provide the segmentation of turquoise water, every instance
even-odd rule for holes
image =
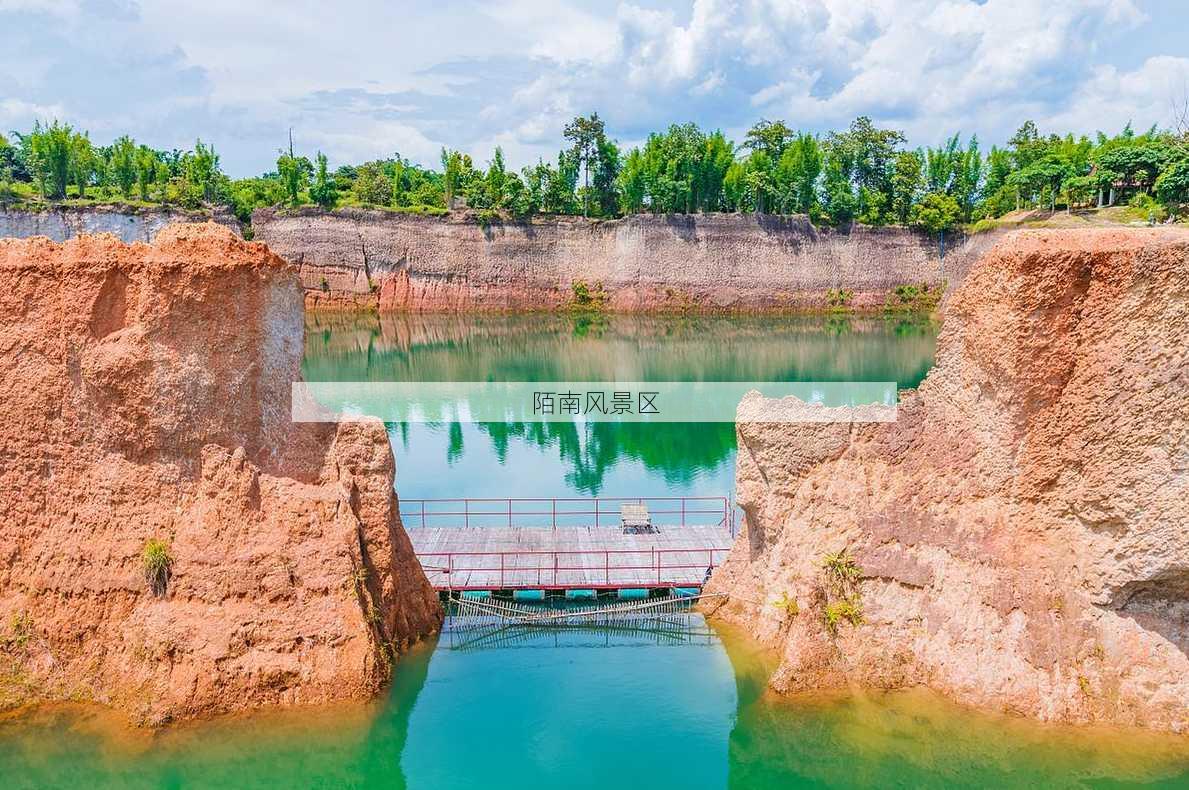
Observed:
[[[1118,787],[1189,788],[1189,739],[1130,731],[1060,727],[964,710],[923,691],[784,700],[764,692],[773,657],[760,653],[746,637],[690,617],[686,624],[649,630],[510,631],[490,634],[448,632],[402,657],[386,697],[372,704],[261,713],[151,731],[128,729],[118,715],[95,707],[53,706],[0,718],[0,788],[312,787],[511,788],[649,788],[765,790],[769,788]],[[929,324],[811,319],[574,319],[563,317],[309,317],[305,374],[312,380],[602,380],[892,380],[915,387],[932,363],[936,329]],[[726,494],[733,488],[734,432],[730,425],[644,426],[467,425],[393,426],[399,490],[403,497]]]
[[[828,787],[1183,788],[1189,786],[1189,744],[1186,739],[1137,732],[1059,727],[966,711],[923,692],[847,696],[835,699],[777,700],[763,693],[770,661],[736,633],[711,631],[695,616],[688,627],[656,632],[576,631],[561,633],[524,632],[474,644],[467,636],[445,634],[433,643],[419,646],[401,660],[386,699],[371,705],[255,714],[150,732],[126,729],[116,716],[95,708],[55,707],[0,721],[0,777],[4,788],[404,787],[449,790],[453,788],[670,788],[755,790]]]
[[[931,367],[936,341],[936,326],[918,321],[872,319],[772,317],[691,317],[443,316],[368,316],[309,315],[304,373],[310,381],[651,381],[895,381],[902,387],[916,387]],[[723,496],[733,491],[735,435],[731,424],[594,424],[583,428],[559,423],[397,424],[392,430],[400,495],[408,498],[686,495]]]

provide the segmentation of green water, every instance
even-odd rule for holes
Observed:
[[[479,635],[447,632],[399,661],[389,693],[375,704],[263,713],[147,732],[127,729],[117,715],[95,708],[57,706],[0,719],[0,787],[250,787],[603,788],[1000,787],[1189,787],[1189,739],[1138,732],[1058,727],[967,711],[922,691],[817,699],[777,700],[764,692],[770,660],[741,635],[713,629],[694,615],[686,626],[649,631],[596,630]],[[309,318],[305,370],[310,380],[681,380],[895,380],[905,387],[919,384],[933,360],[935,328],[908,322],[778,319],[613,319],[593,321],[540,316],[476,318],[416,317],[325,318]],[[734,434],[729,425],[599,425],[583,430],[552,424],[393,426],[399,490],[405,497],[726,494],[733,488]]]
[[[396,315],[383,317],[313,316],[308,319],[304,372],[310,381],[462,381],[485,380],[540,381],[895,381],[902,387],[916,387],[932,365],[937,328],[929,323],[875,319],[605,317],[596,319],[538,315],[473,317]],[[494,497],[725,495],[733,491],[735,435],[731,424],[593,424],[583,428],[561,423],[401,424],[393,427],[399,493],[407,498]]]
[[[459,634],[445,634],[433,644],[421,645],[400,661],[388,697],[373,705],[260,714],[170,728],[154,733],[126,730],[112,714],[93,709],[56,707],[0,722],[0,786],[7,788],[291,787],[530,788],[736,788],[740,790],[815,787],[1164,787],[1189,787],[1189,747],[1184,738],[1141,733],[1052,727],[1012,718],[970,713],[920,691],[829,700],[778,701],[763,694],[768,660],[736,634],[716,634],[696,617],[690,627],[661,633],[594,631],[523,634],[475,645]]]

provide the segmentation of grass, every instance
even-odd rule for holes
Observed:
[[[838,627],[843,621],[848,622],[853,626],[858,626],[864,623],[864,617],[860,601],[848,599],[843,599],[826,605],[824,612],[824,623],[832,635],[837,634]]]
[[[825,554],[821,562],[825,600],[823,612],[823,621],[831,636],[836,636],[840,623],[847,622],[854,626],[859,626],[865,622],[860,594],[857,586],[863,571],[850,553],[847,547],[838,552]]]
[[[141,554],[142,565],[145,577],[155,595],[160,596],[166,595],[173,560],[168,544],[161,540],[153,538],[146,542]]]
[[[930,287],[926,282],[919,285],[902,284],[895,287],[886,298],[884,308],[885,313],[906,312],[932,312],[937,306],[944,291],[944,287]]]

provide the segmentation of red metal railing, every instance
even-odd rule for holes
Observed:
[[[677,585],[701,585],[707,573],[723,561],[729,549],[717,547],[681,549],[622,549],[417,552],[418,560],[435,588],[464,591],[474,589],[575,588],[611,588]]]
[[[646,504],[654,524],[659,526],[696,524],[723,526],[735,537],[734,509],[727,497],[699,496],[678,497],[500,498],[400,499],[400,516],[405,527],[496,526],[558,527],[563,526],[608,526],[619,523],[621,503]]]

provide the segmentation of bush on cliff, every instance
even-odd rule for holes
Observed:
[[[147,541],[141,553],[142,564],[145,577],[155,595],[164,596],[167,590],[173,560],[170,553],[168,544],[158,539],[154,538]]]

